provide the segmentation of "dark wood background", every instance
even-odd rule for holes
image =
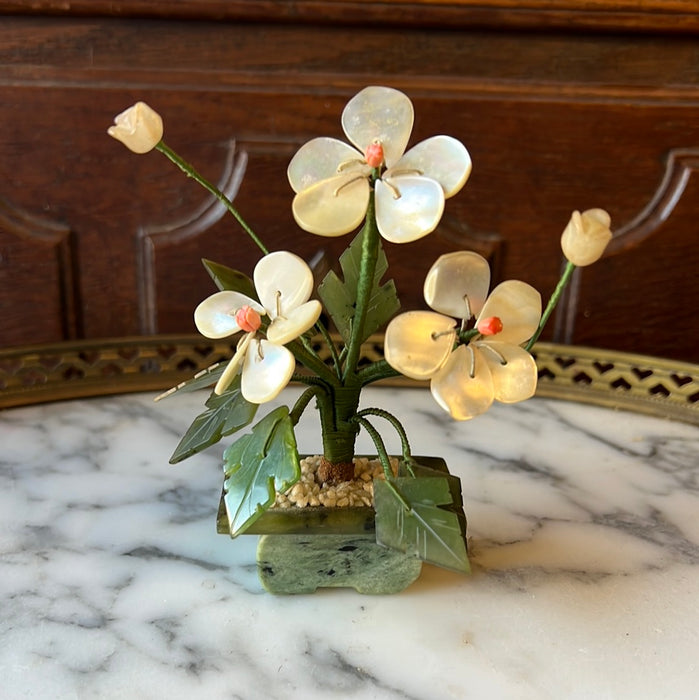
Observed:
[[[475,249],[492,259],[495,281],[520,277],[549,296],[562,263],[558,238],[572,210],[604,206],[611,214],[616,237],[603,261],[579,272],[545,339],[699,362],[695,315],[699,300],[699,40],[699,13],[694,2],[617,0],[398,2],[238,2],[178,0],[51,2],[0,2],[0,347],[74,339],[195,332],[191,310],[214,289],[198,259],[205,257],[251,272],[259,252],[210,199],[157,153],[136,156],[105,134],[115,114],[139,99],[147,101],[164,116],[166,141],[232,194],[244,217],[272,249],[290,249],[324,268],[333,265],[351,238],[325,239],[303,232],[293,223],[286,167],[297,147],[316,135],[343,137],[339,120],[345,101],[367,84],[387,84],[407,92],[417,113],[412,142],[440,132],[465,142],[475,162],[471,181],[448,205],[438,232],[414,244],[385,246],[404,309],[421,306],[422,278],[438,254],[460,248]]]

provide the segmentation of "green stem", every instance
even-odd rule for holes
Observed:
[[[357,411],[360,394],[360,389],[356,386],[347,387],[341,386],[333,386],[328,393],[321,393],[317,395],[323,442],[324,457],[330,462],[337,464],[351,462],[354,455],[355,444],[358,427],[354,419]]]
[[[301,396],[297,400],[289,414],[292,424],[296,425],[312,398],[320,392],[321,387],[317,385],[316,386],[312,386],[305,390]]]
[[[333,422],[334,414],[333,409],[332,394],[326,393],[319,393],[317,396],[317,403],[321,427],[321,433],[323,437],[324,454],[327,450],[326,445],[326,435],[332,432],[333,428]]]
[[[315,358],[318,362],[322,362],[320,357],[314,348],[308,336],[304,334],[298,337],[297,339],[303,346],[306,352],[311,356]]]
[[[378,431],[366,419],[356,415],[354,419],[361,427],[365,429],[373,441],[385,475],[386,481],[390,483],[390,481],[394,476],[391,468],[390,461],[385,445]]]
[[[538,339],[554,309],[558,303],[565,288],[569,282],[576,267],[574,264],[568,261],[555,289],[549,300],[546,308],[541,318],[538,328],[526,346],[526,350],[530,351]]]
[[[359,360],[368,310],[372,292],[379,248],[379,236],[375,215],[373,189],[369,201],[365,224],[362,232],[360,260],[353,320],[349,340],[341,355],[336,357],[339,364],[344,357],[344,368],[341,377],[337,378],[332,389],[332,396],[328,396],[326,401],[319,396],[318,407],[321,414],[321,426],[323,435],[324,455],[330,463],[343,463],[352,461],[359,424],[356,419],[362,385],[358,380],[357,367]]]
[[[386,360],[378,360],[360,370],[357,374],[358,381],[363,386],[367,385],[380,380],[398,376],[402,376],[399,372],[391,367]]]
[[[356,370],[364,337],[364,329],[374,278],[379,245],[379,235],[375,215],[374,193],[372,189],[370,197],[363,234],[360,268],[357,285],[357,292],[354,317],[347,349],[343,379],[345,383],[351,382],[356,379]]]
[[[285,345],[293,354],[296,359],[304,366],[316,374],[321,379],[329,385],[335,386],[339,386],[339,380],[330,368],[314,353],[308,351],[300,341],[294,340]]]
[[[304,373],[298,373],[294,372],[289,382],[294,382],[306,385],[310,387],[317,387],[327,393],[332,393],[332,387],[325,381],[313,375]]]
[[[336,373],[339,379],[341,376],[341,366],[340,357],[338,353],[337,348],[331,337],[329,332],[324,323],[318,322],[316,326],[323,338],[331,354]]]
[[[241,216],[228,197],[215,186],[198,173],[189,163],[182,158],[162,141],[156,145],[156,149],[162,153],[183,171],[187,176],[192,178],[224,205],[229,212],[233,215],[243,229],[251,238],[265,256],[269,251]]]
[[[394,477],[391,468],[389,459],[383,442],[378,432],[367,420],[357,416],[356,420],[368,432],[375,444],[384,472],[385,482],[388,487],[407,512],[412,512],[412,507],[410,503],[402,494],[395,485],[393,481]]]
[[[468,344],[473,337],[479,335],[479,331],[475,328],[464,331],[458,331],[457,336],[459,344]]]
[[[383,409],[377,408],[367,408],[358,412],[357,416],[361,418],[367,415],[374,415],[388,421],[394,428],[400,437],[401,443],[403,461],[409,463],[412,459],[410,446],[406,431],[400,421],[394,415]]]

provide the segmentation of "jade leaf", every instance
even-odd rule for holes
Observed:
[[[357,285],[360,271],[363,232],[360,232],[340,257],[340,264],[343,275],[342,281],[334,271],[329,272],[318,287],[318,293],[327,311],[344,341],[349,343],[355,313]],[[368,305],[362,342],[381,327],[399,310],[400,306],[393,279],[381,285],[380,281],[389,266],[386,257],[379,241],[378,253],[370,300]]]
[[[374,504],[377,542],[441,567],[461,572],[469,572],[470,568],[463,531],[456,512],[439,506],[452,505],[452,496],[447,478],[434,476],[422,478],[398,477],[388,482],[378,479],[374,481]]]
[[[273,411],[254,426],[251,433],[242,436],[224,452],[224,497],[231,537],[235,537],[246,529],[268,508],[274,503],[276,491],[286,491],[300,478],[301,471],[293,427],[287,406],[281,406]]]
[[[202,263],[218,288],[221,290],[229,290],[239,292],[253,299],[258,299],[252,280],[243,273],[223,265],[207,259],[202,259]]]
[[[237,375],[227,390],[220,395],[212,393],[205,404],[206,410],[194,419],[191,425],[181,440],[170,459],[170,463],[174,464],[183,460],[218,442],[224,436],[229,435],[248,425],[254,418],[258,405],[247,401],[242,395],[240,388],[240,375]]]
[[[455,510],[466,519],[463,515],[463,501],[461,489],[461,482],[459,477],[442,470],[431,467],[413,458],[411,466],[412,472],[411,476],[421,478],[440,477],[446,479],[449,489],[451,497],[451,510]],[[465,538],[465,525],[462,533]]]

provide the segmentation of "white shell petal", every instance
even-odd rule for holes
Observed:
[[[441,135],[429,138],[417,144],[406,153],[402,157],[394,167],[395,172],[406,171],[414,171],[438,182],[443,187],[445,198],[453,196],[464,186],[471,172],[472,162],[469,153],[463,144],[456,139],[448,136]],[[387,172],[385,176],[390,177],[391,172]]]
[[[435,229],[441,218],[444,208],[444,193],[439,183],[428,178],[416,176],[392,177],[390,181],[377,180],[375,184],[376,210],[376,220],[380,234],[387,240],[394,243],[408,243],[427,235]]]
[[[270,324],[267,330],[267,339],[276,344],[283,345],[297,338],[311,328],[319,318],[322,311],[322,306],[318,300],[311,300],[292,310],[284,316],[276,317]]]
[[[288,251],[277,251],[266,255],[259,260],[253,272],[253,281],[260,300],[272,320],[279,314],[285,315],[293,309],[307,301],[312,293],[314,281],[312,271],[304,260],[298,256]]]
[[[423,289],[425,302],[436,311],[460,319],[467,319],[478,314],[482,308],[488,293],[490,281],[490,269],[487,261],[479,254],[469,251],[457,251],[440,256],[435,262],[426,276]]]
[[[200,303],[196,308],[194,314],[195,324],[200,333],[206,337],[213,339],[223,338],[233,334],[240,330],[235,318],[236,313],[243,305],[248,305],[261,314],[265,314],[264,307],[242,293],[227,290],[215,293]]]
[[[265,340],[253,339],[246,353],[242,372],[241,391],[245,399],[253,403],[261,404],[274,399],[289,382],[295,369],[295,359],[291,352],[284,347]]]
[[[428,311],[410,311],[394,317],[386,328],[384,340],[384,356],[389,365],[406,376],[419,381],[432,377],[447,360],[452,350],[455,338],[455,324],[453,319]]]
[[[225,392],[232,381],[239,371],[244,361],[247,349],[255,333],[247,333],[238,344],[235,354],[231,359],[219,379],[213,391],[219,395]]]
[[[503,325],[503,330],[492,338],[497,341],[518,345],[530,339],[538,327],[541,316],[541,297],[538,291],[530,285],[518,280],[508,280],[497,286],[491,293],[481,311],[477,320],[493,317],[498,317]]]
[[[430,388],[434,399],[456,420],[467,420],[487,411],[493,403],[494,397],[493,382],[489,368],[478,349],[471,346],[460,345],[450,356],[446,364],[432,379]],[[472,367],[475,371],[473,377],[470,375]]]
[[[347,138],[364,154],[368,146],[376,141],[382,144],[386,166],[390,168],[397,162],[404,152],[411,134],[414,116],[412,103],[405,94],[395,89],[386,87],[371,86],[364,89],[348,102],[342,114],[342,125]]]
[[[506,343],[490,341],[478,342],[478,347],[490,370],[493,381],[495,399],[503,403],[513,403],[525,400],[532,397],[536,390],[538,375],[537,365],[531,354],[519,346]]]
[[[354,168],[368,167],[364,162],[364,155],[351,146],[341,140],[325,137],[319,137],[308,142],[299,149],[292,159],[288,167],[287,174],[291,186],[296,193],[300,192],[316,183],[339,174],[338,168],[342,166],[344,170]]]
[[[294,217],[299,226],[309,232],[319,235],[331,237],[341,236],[357,228],[363,221],[367,211],[370,192],[368,180],[364,177],[351,173],[347,173],[342,175],[323,180],[297,194],[293,201],[292,208]]]

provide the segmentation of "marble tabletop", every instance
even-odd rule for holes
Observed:
[[[405,422],[415,454],[441,454],[463,481],[473,573],[467,577],[425,565],[421,577],[401,595],[366,597],[345,589],[324,590],[308,596],[273,596],[262,591],[255,570],[256,536],[232,539],[216,534],[215,519],[221,485],[220,446],[173,467],[167,461],[182,432],[201,409],[203,394],[182,395],[154,405],[150,393],[77,400],[0,411],[0,697],[5,698],[225,698],[251,700],[353,698],[420,700],[464,699],[695,698],[699,684],[699,427],[621,411],[539,397],[517,406],[496,406],[487,414],[469,423],[451,423],[422,388],[382,388],[367,390],[364,404],[388,407]],[[315,450],[317,423],[311,410],[297,433],[300,451]],[[359,448],[368,452],[371,443],[361,435]],[[279,403],[298,392],[287,388]]]

